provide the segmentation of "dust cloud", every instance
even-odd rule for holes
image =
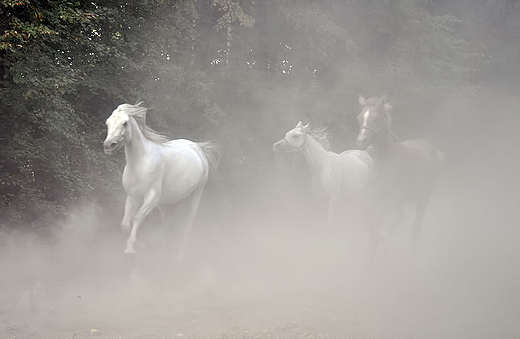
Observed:
[[[273,159],[273,172],[243,192],[243,201],[226,206],[218,203],[219,189],[210,185],[191,235],[186,261],[179,265],[172,263],[173,249],[166,246],[156,249],[159,240],[153,238],[153,216],[143,228],[140,239],[143,246],[134,258],[122,255],[124,238],[112,221],[100,220],[94,209],[83,207],[55,228],[55,233],[47,236],[12,231],[1,233],[0,292],[0,337],[5,338],[76,338],[90,336],[102,338],[322,338],[370,338],[511,338],[520,336],[518,317],[520,310],[519,228],[518,193],[517,122],[500,123],[500,113],[519,108],[518,98],[502,97],[497,99],[501,106],[488,102],[463,109],[493,110],[488,119],[460,121],[453,138],[441,145],[446,153],[447,161],[426,213],[419,245],[413,249],[407,222],[380,250],[375,265],[368,265],[368,231],[361,225],[346,220],[333,229],[325,227],[319,205],[309,195],[304,178],[298,182],[287,167],[282,167]],[[297,184],[288,184],[290,176]]]

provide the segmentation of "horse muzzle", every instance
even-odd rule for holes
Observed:
[[[281,140],[273,144],[273,152],[278,155],[280,155],[286,152],[287,146],[285,140]]]
[[[108,155],[112,155],[114,152],[115,151],[120,148],[120,144],[116,142],[107,141],[109,142],[104,142],[104,153]]]
[[[367,149],[369,145],[368,138],[364,137],[362,138],[358,138],[356,139],[356,143],[359,149],[361,150],[365,150]]]
[[[371,136],[366,129],[362,129],[358,136],[356,140],[356,143],[359,149],[364,150],[366,150],[372,141]]]

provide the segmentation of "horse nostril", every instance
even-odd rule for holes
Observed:
[[[114,142],[110,144],[110,147],[113,148],[116,146],[116,143]]]

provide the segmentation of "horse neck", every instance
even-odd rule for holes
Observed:
[[[376,157],[379,157],[391,154],[393,151],[397,143],[395,135],[388,126],[379,131],[372,145],[373,152],[374,152]]]
[[[306,159],[313,173],[319,173],[323,168],[328,159],[328,151],[313,137],[311,135],[307,135],[304,145],[303,152]]]
[[[132,137],[129,142],[125,146],[125,156],[127,164],[131,165],[143,157],[146,153],[147,146],[150,142],[144,135],[137,123],[132,117],[129,121],[132,129]]]

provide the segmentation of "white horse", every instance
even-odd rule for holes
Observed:
[[[188,236],[209,174],[210,166],[216,166],[219,153],[217,147],[212,142],[197,143],[183,139],[169,140],[148,127],[145,122],[147,109],[140,102],[135,105],[125,104],[119,105],[106,121],[107,129],[107,136],[104,142],[104,152],[109,155],[124,145],[126,161],[122,179],[124,188],[127,195],[124,214],[121,224],[122,231],[130,232],[124,253],[135,253],[134,246],[138,230],[146,216],[157,206],[164,222],[169,213],[171,205],[184,199],[189,199],[186,224],[181,228],[181,237],[177,261],[181,261],[184,254]]]
[[[317,193],[321,193],[327,200],[328,209],[327,216],[327,222],[329,226],[333,225],[339,209],[359,209],[363,207],[365,202],[360,197],[366,189],[369,182],[372,165],[372,159],[367,152],[359,150],[348,150],[338,154],[328,150],[330,146],[325,128],[311,129],[309,124],[304,126],[300,120],[296,127],[286,133],[285,137],[273,144],[274,152],[279,154],[284,152],[299,151],[303,153],[310,167],[313,178],[313,188]]]

